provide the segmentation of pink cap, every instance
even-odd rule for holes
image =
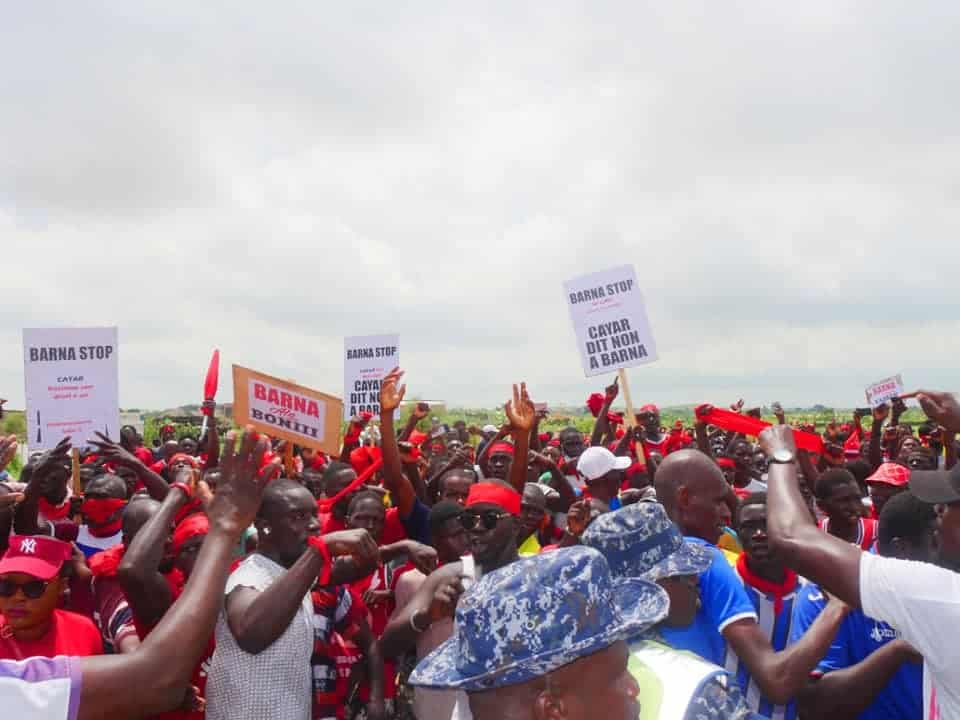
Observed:
[[[910,469],[897,463],[887,462],[880,465],[878,469],[870,476],[865,480],[869,484],[885,484],[897,487],[905,486],[909,484],[910,474]]]

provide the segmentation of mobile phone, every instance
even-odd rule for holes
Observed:
[[[424,412],[428,412],[430,408],[429,404],[425,402],[418,402],[417,407],[419,411]]]
[[[854,412],[857,416],[866,417],[872,415],[872,411],[871,408],[856,408]]]

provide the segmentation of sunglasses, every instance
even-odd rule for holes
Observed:
[[[481,513],[469,512],[463,512],[459,517],[462,526],[467,530],[475,530],[481,523],[485,530],[491,530],[495,528],[499,520],[510,515],[510,513],[502,512],[498,512],[494,510],[489,510]]]
[[[22,590],[25,597],[29,599],[38,599],[43,595],[50,581],[34,580],[23,583],[17,583],[11,580],[5,579],[0,581],[0,597],[13,597],[16,593],[18,589]]]

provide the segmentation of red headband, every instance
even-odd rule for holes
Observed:
[[[498,442],[491,446],[489,453],[490,456],[497,453],[504,453],[512,456],[514,453],[514,448],[512,444],[505,442]]]
[[[605,396],[598,393],[593,393],[587,398],[586,404],[593,416],[597,417],[605,401]]]
[[[467,508],[479,504],[493,504],[501,507],[512,515],[519,516],[521,509],[521,495],[513,489],[497,483],[489,482],[474,483],[470,488],[466,504]]]
[[[169,465],[171,467],[181,460],[189,464],[191,467],[196,468],[197,464],[195,459],[185,453],[176,453],[170,458]]]
[[[751,436],[757,436],[772,424],[763,420],[733,412],[716,408],[706,409],[710,406],[700,405],[695,408],[695,414],[698,421],[714,426],[727,431],[741,433]],[[793,434],[795,443],[798,448],[817,453],[823,453],[823,439],[815,434],[794,430]]]
[[[317,501],[318,512],[325,514],[330,513],[333,507],[337,502],[351,493],[362,485],[377,471],[382,467],[383,463],[382,457],[368,467],[361,473],[346,487],[333,497]]]
[[[209,531],[209,524],[207,516],[201,513],[194,513],[181,522],[175,529],[173,533],[172,544],[172,551],[174,556],[179,555],[186,541],[194,537],[207,535]]]
[[[736,464],[734,460],[726,457],[722,457],[717,459],[717,463],[721,468],[734,469],[736,468]]]

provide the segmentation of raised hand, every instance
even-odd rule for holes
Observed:
[[[460,577],[449,577],[442,582],[436,590],[428,611],[431,624],[446,618],[454,618],[457,603],[464,590]]]
[[[438,558],[437,551],[432,547],[413,541],[411,541],[407,550],[408,557],[410,561],[416,569],[425,575],[428,575],[436,569],[438,565]]]
[[[235,452],[237,433],[232,431],[227,434],[223,456],[220,463],[221,475],[213,498],[207,512],[211,525],[217,525],[227,531],[238,535],[252,523],[260,506],[263,490],[275,472],[269,465],[261,470],[262,459],[269,447],[268,438],[257,433],[252,426],[247,426],[240,445],[239,452]]]
[[[610,404],[618,397],[619,391],[619,376],[617,376],[612,383],[605,388],[605,401]]]
[[[900,396],[901,399],[916,398],[927,416],[941,425],[949,431],[960,431],[960,402],[956,394],[947,392],[923,390],[920,390]]]
[[[392,412],[398,408],[406,392],[406,385],[397,386],[404,373],[399,367],[394,367],[381,382],[380,397],[381,415],[388,412]]]
[[[792,428],[788,425],[771,425],[762,431],[758,438],[760,447],[767,457],[771,457],[777,450],[784,449],[788,450],[795,455],[796,447]]]
[[[136,469],[144,465],[136,456],[121,445],[112,441],[109,437],[99,432],[94,433],[100,439],[92,439],[88,442],[97,449],[98,454],[106,460],[116,465],[132,469]]]
[[[0,435],[0,473],[9,465],[16,453],[18,446],[17,436],[14,434],[4,437]]]
[[[889,406],[884,403],[880,405],[872,410],[872,414],[874,422],[883,422],[888,417],[890,410]]]
[[[522,382],[519,387],[515,383],[513,387],[513,399],[507,402],[505,406],[505,413],[514,430],[527,433],[534,425],[536,418],[536,412],[535,407],[528,394],[525,382]]]
[[[428,416],[430,411],[430,404],[423,402],[419,402],[413,407],[412,415],[416,420],[418,422]]]
[[[369,532],[364,529],[352,529],[330,533],[323,536],[324,541],[332,556],[352,556],[361,566],[376,566],[379,559],[379,549]]]

